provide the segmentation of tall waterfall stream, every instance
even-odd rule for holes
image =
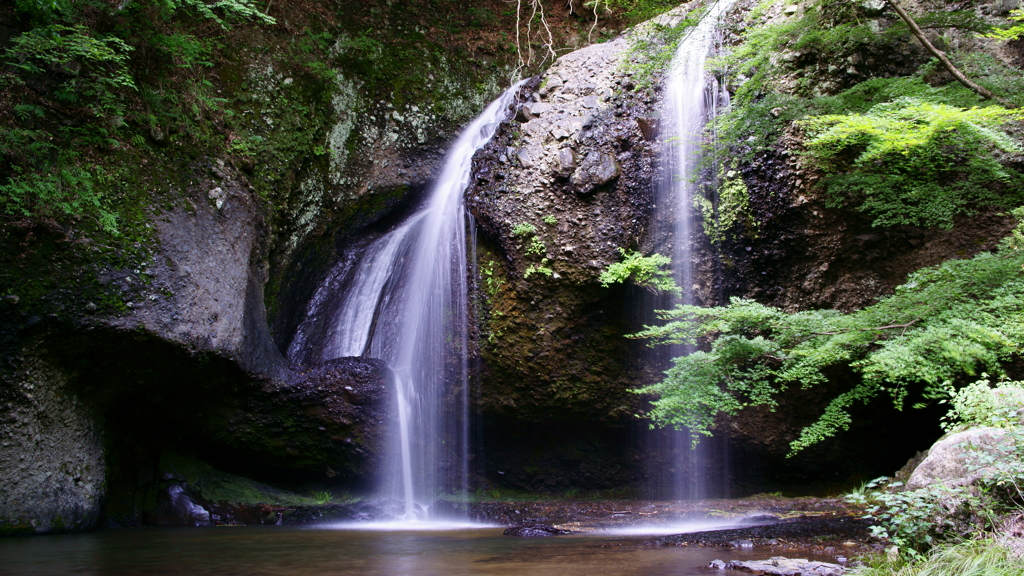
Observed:
[[[391,370],[394,389],[394,415],[385,456],[387,464],[378,489],[385,498],[402,503],[400,514],[406,520],[427,519],[429,505],[442,495],[466,494],[468,477],[468,414],[466,218],[462,195],[469,181],[473,154],[491,140],[500,122],[505,119],[521,83],[510,87],[464,130],[446,155],[443,168],[420,209],[389,232],[368,245],[354,267],[335,270],[316,293],[289,349],[289,359],[307,364],[348,356],[366,356],[384,360]],[[314,333],[325,335],[317,339],[309,336]]]
[[[693,235],[694,199],[698,186],[694,177],[701,161],[702,143],[705,126],[720,110],[728,105],[728,94],[714,77],[709,77],[706,70],[707,59],[715,53],[720,42],[720,21],[736,0],[719,0],[710,6],[701,20],[680,42],[667,73],[662,111],[661,138],[668,143],[659,160],[661,176],[657,189],[656,204],[660,219],[672,222],[674,239],[672,258],[673,274],[682,291],[681,297],[673,299],[671,305],[696,303],[691,247]],[[675,498],[705,498],[713,488],[707,485],[709,476],[707,459],[708,443],[704,441],[695,448],[690,448],[690,435],[684,431],[675,431],[673,435],[673,449],[683,461],[677,463],[672,478],[671,496]],[[673,356],[685,354],[689,351],[684,346],[675,346],[668,352]]]

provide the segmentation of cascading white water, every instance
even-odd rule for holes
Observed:
[[[289,349],[289,357],[295,362],[310,364],[346,356],[366,356],[384,360],[391,369],[395,393],[394,417],[389,428],[386,469],[379,487],[386,498],[402,502],[402,513],[407,521],[428,516],[425,508],[441,495],[467,494],[468,466],[467,262],[463,194],[470,180],[473,154],[491,139],[501,121],[505,119],[521,83],[508,89],[465,129],[448,152],[441,172],[420,209],[390,232],[368,244],[355,265],[347,269],[343,262],[317,291]]]
[[[706,61],[716,50],[720,40],[720,20],[736,0],[717,0],[710,5],[701,20],[681,41],[671,63],[666,79],[660,131],[666,146],[660,159],[662,179],[658,188],[656,204],[660,219],[673,222],[673,273],[682,290],[682,296],[673,303],[693,304],[697,288],[694,284],[692,245],[697,171],[701,158],[704,129],[706,125],[728,101],[728,95],[705,68]],[[690,436],[685,432],[673,433],[674,450],[683,461],[675,463],[672,495],[677,498],[702,498],[708,495],[706,467],[706,441],[695,449],[690,449]],[[684,347],[675,347],[670,352],[673,357],[689,352]]]

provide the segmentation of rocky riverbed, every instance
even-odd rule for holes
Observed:
[[[646,546],[677,546],[720,547],[726,549],[768,549],[781,555],[812,555],[848,559],[883,550],[882,543],[871,537],[868,529],[870,522],[861,518],[861,511],[836,498],[789,498],[767,495],[741,499],[722,499],[691,501],[626,501],[622,500],[578,501],[490,502],[471,504],[471,514],[480,520],[523,527],[543,525],[576,532],[606,532],[652,536],[641,543]]]
[[[585,500],[494,501],[472,503],[468,507],[469,517],[480,522],[509,526],[506,535],[514,537],[553,537],[573,533],[601,533],[648,537],[625,540],[620,545],[722,548],[722,558],[727,561],[731,550],[769,551],[774,556],[831,558],[840,563],[883,550],[883,544],[869,535],[869,521],[862,519],[861,511],[836,498],[788,498],[766,495],[740,499],[722,499],[691,501]],[[369,522],[389,519],[387,502],[367,501],[354,504],[284,507],[219,512],[244,523],[282,524],[287,525],[333,522]],[[437,504],[458,509],[463,505]]]

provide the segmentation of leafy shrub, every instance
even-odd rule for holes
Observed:
[[[116,37],[93,37],[92,32],[84,26],[51,25],[31,30],[14,38],[4,57],[16,71],[26,75],[56,75],[62,79],[50,93],[53,99],[63,104],[85,106],[97,116],[123,115],[122,93],[126,90],[135,90],[136,86],[125,64],[132,48]]]
[[[949,387],[949,403],[951,407],[944,419],[943,429],[949,432],[972,427],[983,426],[1011,429],[1020,425],[1018,412],[1024,408],[1024,382],[1014,381],[997,381],[993,387],[987,376],[958,390]]]
[[[1004,365],[1024,348],[1024,252],[1006,249],[997,254],[986,253],[915,272],[894,294],[865,309],[847,314],[832,310],[813,310],[791,313],[735,297],[728,306],[709,308],[682,306],[658,313],[664,325],[648,327],[633,337],[650,339],[652,344],[703,344],[704,349],[676,359],[662,381],[634,392],[660,395],[649,415],[656,424],[691,427],[695,438],[708,434],[717,412],[733,413],[748,405],[774,405],[774,396],[789,386],[810,387],[828,382],[828,370],[845,365],[861,375],[851,388],[833,399],[817,422],[807,427],[791,445],[793,453],[849,427],[848,408],[855,403],[866,403],[881,394],[888,394],[901,407],[911,385],[922,385],[925,398],[945,399],[949,385],[961,378],[987,372],[1000,376],[1005,374]]]
[[[1020,509],[1023,493],[1020,485],[1024,479],[1024,439],[1020,426],[1009,431],[1009,442],[979,450],[968,468],[972,470],[984,469],[985,473],[972,485],[949,486],[939,481],[917,490],[905,490],[902,482],[893,482],[883,477],[870,482],[865,490],[848,495],[845,499],[852,504],[864,506],[868,517],[878,523],[870,528],[874,536],[890,540],[905,557],[915,557],[940,543],[957,542],[997,528],[1004,517]]]
[[[88,215],[95,217],[100,227],[110,233],[117,233],[117,217],[105,204],[98,185],[104,180],[104,171],[98,166],[89,169],[65,163],[49,171],[21,173],[11,177],[6,184],[0,186],[0,210],[11,215],[45,217],[66,216],[77,217]]]
[[[936,225],[951,229],[955,215],[965,212],[969,203],[980,202],[993,205],[1009,206],[1024,201],[1024,176],[1002,165],[995,154],[999,152],[1018,153],[1024,150],[1018,142],[995,128],[1012,120],[1024,120],[1024,112],[993,106],[964,109],[903,96],[891,102],[875,105],[865,113],[813,116],[798,123],[811,134],[806,143],[812,158],[831,176],[825,181],[833,206],[852,202],[876,217],[875,226],[906,224],[921,226]]]
[[[654,292],[665,291],[679,294],[680,289],[671,275],[670,271],[665,269],[671,262],[671,258],[658,254],[654,254],[650,256],[644,256],[639,252],[626,250],[619,247],[619,252],[624,258],[622,262],[610,264],[601,274],[599,280],[604,288],[611,284],[631,281]]]
[[[976,516],[984,508],[981,499],[966,487],[950,488],[940,482],[918,490],[900,491],[903,482],[886,483],[885,479],[878,479],[867,485],[877,490],[868,493],[862,498],[847,498],[853,504],[868,504],[866,511],[869,517],[879,523],[871,527],[872,535],[889,540],[906,554],[914,555],[935,545],[939,540],[969,534],[984,527],[984,519]]]

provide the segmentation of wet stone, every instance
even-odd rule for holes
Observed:
[[[713,561],[708,567],[723,570],[728,569],[773,576],[842,576],[846,570],[843,566],[825,562],[809,561],[805,559],[791,559],[783,557],[774,557],[768,560],[756,561],[734,561],[724,562],[720,560]]]
[[[509,536],[531,538],[571,534],[573,531],[559,529],[549,525],[539,524],[534,524],[530,525],[520,525],[507,528],[502,535]]]
[[[577,193],[588,194],[609,183],[620,175],[621,171],[616,159],[608,154],[594,151],[588,154],[580,166],[576,169],[571,178],[572,187]]]

